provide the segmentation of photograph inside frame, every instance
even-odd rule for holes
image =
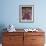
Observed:
[[[33,5],[21,5],[20,8],[21,8],[20,11],[21,12],[20,15],[20,21],[23,22],[32,22],[33,20]]]

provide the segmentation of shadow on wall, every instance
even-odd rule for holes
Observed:
[[[4,32],[7,31],[2,29],[6,28],[4,24],[0,24],[0,43],[2,43],[2,39],[3,33]]]

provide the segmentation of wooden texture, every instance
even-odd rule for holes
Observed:
[[[2,41],[3,46],[44,46],[44,32],[3,32],[3,43]]]
[[[17,32],[5,32],[3,38],[3,46],[22,46],[23,44],[23,33],[19,32],[21,33]]]
[[[44,33],[42,32],[28,32],[30,33],[26,32],[28,33],[24,33],[24,46],[44,46]]]

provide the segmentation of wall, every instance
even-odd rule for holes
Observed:
[[[31,27],[29,28],[34,27],[40,27],[38,26],[46,28],[46,12],[45,14],[46,10],[45,7],[46,9],[45,3],[46,5],[46,0],[45,1],[37,0],[33,1],[35,0],[1,0],[1,9],[0,22],[0,26],[2,24],[6,26],[10,24],[12,24],[17,28],[27,28]],[[19,23],[19,5],[25,5],[23,4],[27,5],[30,4],[28,5],[34,4],[34,23]]]

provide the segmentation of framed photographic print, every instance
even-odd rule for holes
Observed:
[[[34,21],[34,5],[20,5],[19,8],[19,22],[25,22],[23,23],[27,22],[25,23],[32,22]]]

